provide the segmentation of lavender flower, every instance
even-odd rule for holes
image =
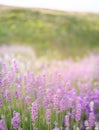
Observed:
[[[16,61],[15,58],[12,62],[12,65],[13,71],[17,73],[18,71],[18,66]]]
[[[56,95],[54,95],[53,100],[53,104],[54,110],[58,110],[59,102],[58,96]]]
[[[0,120],[0,130],[7,130],[6,126],[4,122],[4,120]]]
[[[93,112],[90,112],[88,122],[89,122],[89,126],[92,127],[95,125],[95,116]]]
[[[26,96],[25,98],[26,104],[28,104],[29,105],[31,100],[30,96]]]
[[[11,121],[11,123],[14,129],[18,129],[19,125],[19,122],[18,122],[16,117],[13,117]]]
[[[19,124],[21,120],[20,117],[20,113],[19,113],[15,111],[13,113],[13,117],[11,121],[11,123],[14,129],[18,129],[19,128]]]
[[[11,95],[9,90],[6,90],[5,94],[6,102],[11,102]]]
[[[76,105],[76,120],[79,121],[80,121],[81,117],[81,104],[80,103]]]
[[[17,90],[15,90],[14,93],[15,98],[18,99],[19,97]]]
[[[34,122],[38,117],[38,105],[36,101],[32,103],[31,112],[32,110],[32,121]]]
[[[81,130],[86,130],[86,127],[83,125]]]

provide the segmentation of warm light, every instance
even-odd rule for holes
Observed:
[[[99,0],[0,0],[0,4],[6,5],[17,6],[33,8],[42,8],[53,9],[57,10],[72,11],[79,11],[83,12],[81,11],[88,12],[98,12],[99,14]]]

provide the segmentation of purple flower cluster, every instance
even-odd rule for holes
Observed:
[[[41,129],[56,130],[62,130],[60,129],[70,130],[75,129],[82,130],[93,129],[91,130],[98,129],[99,127],[98,123],[99,121],[99,86],[98,88],[99,80],[99,75],[97,75],[97,73],[90,75],[89,70],[91,73],[92,65],[89,69],[89,66],[83,69],[82,64],[84,64],[84,65],[89,62],[85,60],[78,65],[78,63],[73,66],[73,68],[69,67],[69,65],[73,63],[64,63],[64,67],[58,70],[57,67],[44,68],[35,74],[31,71],[22,72],[20,71],[16,61],[14,60],[12,63],[12,68],[11,68],[5,64],[3,64],[0,74],[0,115],[4,115],[6,117],[2,120],[0,120],[0,130],[5,130],[10,129],[9,126],[13,125],[13,129],[34,129],[43,130]],[[53,127],[55,121],[59,124]],[[11,124],[8,125],[7,121],[8,119]],[[78,73],[77,69],[77,67],[80,72],[81,74]],[[66,65],[68,68],[68,72],[67,69],[65,71]],[[26,128],[22,125],[26,124]],[[27,125],[28,123],[29,125],[28,127]]]
[[[19,113],[15,111],[13,113],[13,117],[11,121],[11,123],[14,129],[18,129],[19,128],[19,124],[21,120],[20,117],[20,113]]]
[[[32,103],[31,112],[32,110],[32,121],[35,122],[35,121],[38,117],[38,105],[36,101]]]
[[[7,128],[3,120],[0,120],[0,130],[7,130]]]

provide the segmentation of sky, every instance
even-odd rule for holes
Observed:
[[[4,5],[17,6],[21,7],[36,8],[40,8],[51,9],[58,10],[67,11],[71,11],[86,12],[94,12],[99,13],[99,0],[0,0],[0,5]]]

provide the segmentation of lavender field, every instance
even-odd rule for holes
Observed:
[[[81,59],[75,61],[71,59],[61,60],[49,60],[43,57],[38,59],[35,54],[31,49],[32,48],[27,48],[15,46],[7,47],[9,46],[3,46],[0,50],[0,119],[0,130],[99,130],[99,54],[92,54]]]
[[[15,7],[4,6],[0,5],[0,130],[99,130],[99,13],[95,13],[67,12],[44,9],[27,9],[23,8]]]

